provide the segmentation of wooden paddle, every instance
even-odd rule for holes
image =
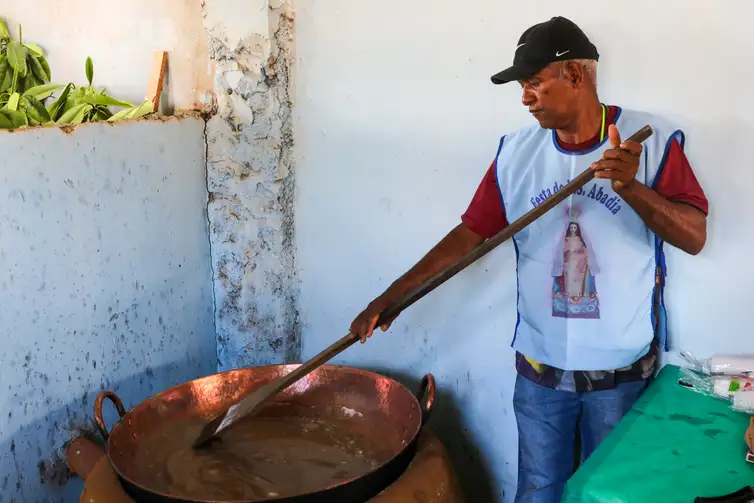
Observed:
[[[587,169],[549,198],[516,220],[490,239],[484,242],[455,263],[406,294],[386,309],[380,316],[375,326],[379,326],[394,318],[404,310],[419,300],[465,268],[510,238],[557,205],[594,178],[594,170]],[[326,349],[282,378],[268,383],[252,391],[233,405],[226,411],[207,424],[193,447],[207,446],[211,441],[241,418],[250,414],[279,392],[288,387],[352,345],[360,339],[350,333]],[[652,128],[647,124],[631,136],[627,141],[642,143],[653,134]]]

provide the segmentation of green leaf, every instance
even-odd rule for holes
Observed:
[[[0,112],[0,129],[14,129],[13,124],[10,120],[9,118],[8,118]]]
[[[78,124],[82,122],[85,115],[91,109],[91,105],[87,104],[79,104],[66,111],[56,122],[59,124]]]
[[[112,113],[107,107],[97,107],[97,111],[96,120],[106,121],[107,120],[114,115]]]
[[[152,101],[146,100],[139,105],[128,109],[122,110],[111,117],[108,121],[113,122],[118,120],[139,118],[153,112]]]
[[[135,113],[134,117],[140,117],[155,112],[152,101],[145,99],[137,109],[136,113]]]
[[[57,122],[66,110],[65,104],[67,103],[68,97],[72,88],[74,84],[70,83],[65,86],[63,91],[56,101],[49,107],[50,116],[53,121]]]
[[[31,119],[38,124],[46,123],[51,121],[50,115],[42,103],[36,98],[32,96],[22,96],[20,104],[22,108]]]
[[[23,46],[27,48],[27,49],[33,56],[37,56],[37,57],[45,55],[43,50],[39,45],[31,43],[24,43]]]
[[[16,92],[12,94],[11,95],[7,104],[7,108],[14,111],[18,110],[20,95],[20,94]]]
[[[0,21],[0,39],[10,39],[10,35],[5,25],[2,20],[1,18]]]
[[[27,59],[28,64],[32,71],[31,73],[38,79],[43,83],[50,81],[50,76],[46,73],[45,69],[37,57],[30,55]]]
[[[48,78],[47,81],[48,83],[52,78],[51,70],[48,62],[44,56],[41,56],[37,58],[43,69]]]
[[[31,88],[25,91],[23,95],[26,96],[31,96],[39,100],[43,100],[51,96],[55,92],[67,86],[56,84],[43,84]]]
[[[7,73],[11,72],[7,59],[6,54],[0,54],[0,90],[4,89],[2,85],[6,79]]]
[[[135,110],[132,108],[130,109],[124,109],[118,112],[111,116],[108,120],[108,122],[113,122],[118,120],[127,119],[129,114],[130,114]]]
[[[0,90],[6,90],[10,89],[11,86],[13,81],[14,70],[9,67],[5,73],[5,78],[0,83]]]
[[[88,103],[94,105],[114,106],[131,108],[136,106],[133,104],[125,101],[121,101],[116,99],[109,96],[98,94],[89,94],[81,98],[82,102]]]
[[[86,76],[90,86],[92,85],[93,79],[93,62],[91,58],[92,57],[87,57],[85,69],[86,73]]]
[[[36,79],[31,71],[29,71],[26,76],[22,79],[18,89],[16,90],[21,93],[22,93],[31,88],[42,83],[43,82],[38,82],[38,79]]]
[[[9,119],[13,127],[13,129],[28,125],[28,120],[26,114],[22,112],[15,110],[6,109],[0,109],[0,113],[2,113],[5,117]]]
[[[19,43],[15,41],[10,41],[7,46],[7,54],[9,65],[17,71],[21,76],[25,76],[27,71],[26,57],[27,53],[26,49]]]
[[[84,117],[88,114],[89,114],[92,109],[91,105],[85,104],[83,110],[78,113],[71,121],[72,124],[79,124],[83,122],[84,122]]]

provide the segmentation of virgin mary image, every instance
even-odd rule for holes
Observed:
[[[595,280],[595,275],[599,273],[599,267],[597,263],[594,251],[589,240],[578,222],[571,218],[556,247],[552,270],[553,282],[552,313],[553,317],[592,319],[600,319],[599,302]]]

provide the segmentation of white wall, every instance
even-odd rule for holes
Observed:
[[[710,200],[709,237],[704,253],[694,258],[669,248],[669,303],[673,350],[691,350],[700,355],[750,349],[750,288],[754,275],[748,253],[754,243],[754,205],[750,198],[753,120],[751,114],[754,71],[749,53],[754,37],[749,24],[753,11],[749,2],[657,1],[642,0],[626,6],[594,1],[564,3],[549,1],[446,0],[359,2],[334,0],[301,3],[297,14],[299,58],[296,119],[297,185],[296,214],[304,357],[310,357],[346,332],[353,317],[376,295],[414,263],[457,222],[494,155],[500,135],[532,121],[521,104],[518,85],[492,86],[488,77],[509,64],[520,33],[531,24],[562,14],[582,25],[601,51],[600,88],[603,101],[662,114],[680,123],[687,132],[687,153]],[[441,428],[469,488],[474,485],[480,502],[488,491],[511,502],[516,474],[517,433],[511,407],[514,372],[510,342],[515,320],[514,261],[511,247],[505,245],[408,310],[387,333],[352,348],[336,361],[380,369],[416,379],[424,372],[433,372],[445,394],[438,403],[444,408],[434,422]],[[495,484],[488,490],[483,481],[488,472]]]
[[[169,61],[165,104],[168,109],[190,109],[202,106],[206,101],[205,95],[211,92],[213,71],[208,56],[208,39],[202,23],[202,6],[198,0],[130,0],[126,2],[79,0],[69,0],[65,2],[50,2],[46,0],[4,0],[0,6],[0,17],[5,20],[14,37],[18,37],[18,23],[23,27],[24,41],[37,43],[46,50],[54,82],[86,84],[84,67],[87,56],[92,56],[95,69],[95,86],[107,88],[112,95],[138,103],[144,99],[150,75],[153,52],[157,50],[169,51]]]
[[[216,113],[207,123],[207,178],[210,195],[208,211],[216,309],[215,313],[218,348],[218,367],[220,371],[243,366],[298,361],[300,354],[300,332],[297,299],[299,291],[295,265],[293,200],[294,196],[295,166],[293,155],[292,108],[294,100],[295,16],[291,0],[206,0],[201,2],[201,16],[208,39],[210,65],[213,69]]]
[[[122,123],[115,126],[96,124],[82,126],[67,134],[56,128],[0,133],[0,259],[0,345],[0,502],[25,501],[78,501],[79,480],[58,488],[56,483],[64,473],[57,451],[80,428],[88,429],[96,395],[102,389],[115,390],[129,408],[165,388],[213,372],[216,364],[211,276],[207,230],[204,121],[198,118]],[[113,425],[114,413],[108,403],[107,418]]]
[[[218,340],[218,366],[222,370],[244,366],[295,361],[300,355],[300,336],[297,307],[298,284],[296,279],[293,239],[294,232],[293,209],[295,170],[293,155],[291,71],[294,59],[294,15],[288,0],[256,0],[240,4],[235,0],[208,0],[203,3],[204,22],[210,38],[210,56],[216,67],[215,84],[218,111],[207,123],[207,157],[208,185],[211,195],[208,209],[216,301],[216,324]]]

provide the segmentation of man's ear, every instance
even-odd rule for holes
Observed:
[[[574,62],[570,61],[563,62],[563,71],[566,78],[570,82],[573,87],[578,87],[582,84],[584,79],[583,70],[581,66]]]

